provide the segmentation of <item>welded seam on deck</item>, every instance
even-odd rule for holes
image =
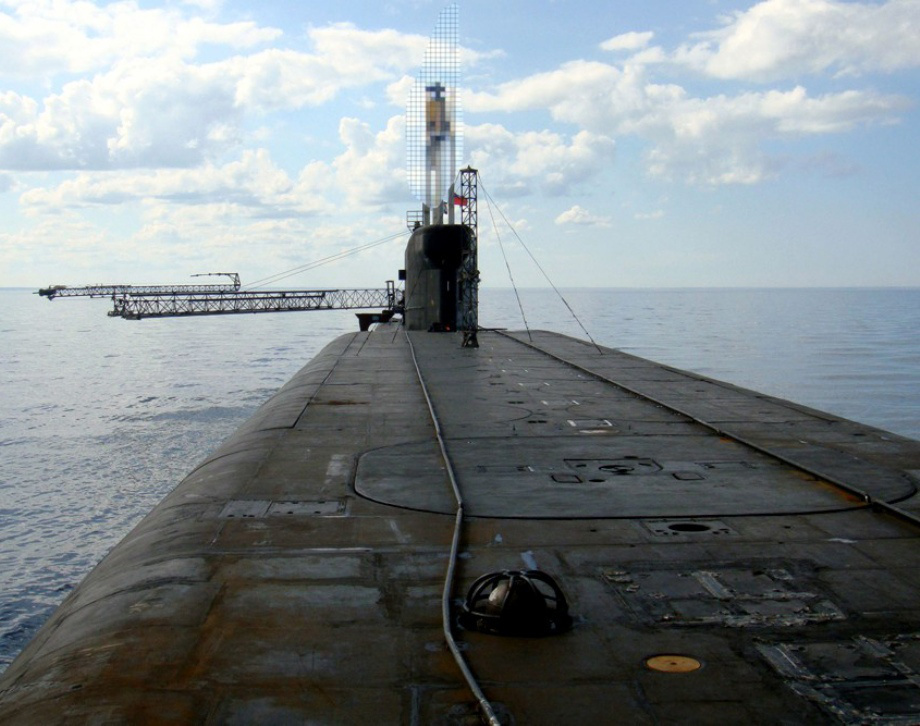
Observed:
[[[307,400],[293,425],[289,428],[294,429],[298,426],[303,416],[316,398],[320,391],[335,371],[339,364],[360,333],[354,333],[352,338],[338,356],[326,375],[314,391]]]

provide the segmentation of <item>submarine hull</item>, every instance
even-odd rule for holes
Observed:
[[[386,324],[334,340],[152,511],[70,595],[0,679],[0,722],[365,723],[464,723],[478,708],[442,638],[441,601],[457,510],[447,469],[453,470],[465,504],[449,622],[473,674],[503,721],[535,724],[628,722],[862,723],[877,717],[920,720],[920,551],[916,475],[920,468],[920,443],[804,407],[553,333],[479,332],[479,348],[461,348],[458,335],[412,332]],[[539,569],[553,575],[567,599],[573,627],[563,633],[536,638],[495,635],[466,629],[457,622],[458,601],[484,572]]]

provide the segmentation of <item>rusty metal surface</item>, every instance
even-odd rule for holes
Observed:
[[[574,626],[566,633],[537,639],[456,630],[467,660],[503,723],[913,723],[919,721],[920,529],[829,483],[832,478],[909,511],[915,507],[920,443],[694,375],[548,333],[535,334],[534,342],[580,370],[505,336],[482,332],[478,348],[461,348],[457,335],[411,333],[468,509],[462,537],[457,597],[485,572],[539,568],[554,575],[566,595]],[[441,636],[440,597],[453,525],[451,494],[403,332],[390,325],[335,340],[156,508],[77,588],[0,680],[0,723],[471,723],[476,709]],[[700,667],[652,669],[667,659]],[[602,378],[654,396],[653,404]],[[809,474],[787,462],[802,460]]]

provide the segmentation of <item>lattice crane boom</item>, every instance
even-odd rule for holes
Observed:
[[[149,285],[112,284],[103,284],[76,286],[55,285],[38,290],[38,294],[51,300],[57,297],[113,297],[129,294],[207,294],[239,291],[240,285],[240,278],[238,273],[199,273],[191,277],[212,276],[226,276],[230,278],[230,283],[202,284]]]
[[[389,281],[386,288],[269,291],[237,291],[207,294],[146,293],[142,294],[130,292],[115,298],[113,310],[109,312],[109,316],[135,320],[150,318],[250,313],[285,312],[317,310],[363,310],[378,309],[392,311],[398,309],[399,303],[397,291],[393,282]]]

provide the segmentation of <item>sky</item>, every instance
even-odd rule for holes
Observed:
[[[484,285],[509,285],[503,250],[518,286],[548,284],[522,247],[522,242],[559,287],[779,287],[920,286],[920,0],[762,0],[651,0],[635,3],[588,0],[460,0],[464,159],[480,171],[480,265]],[[413,0],[294,2],[0,0],[0,287],[104,283],[180,283],[203,271],[237,271],[246,284],[406,231],[406,212],[418,208],[406,181],[405,103],[444,3]],[[404,236],[332,265],[320,266],[277,283],[291,288],[382,286],[403,264]]]

